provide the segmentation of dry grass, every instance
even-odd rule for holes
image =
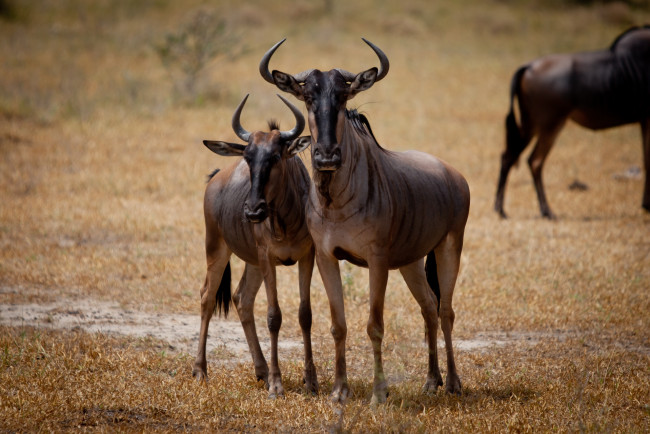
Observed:
[[[252,94],[242,121],[250,129],[262,129],[268,116],[292,125],[291,116],[256,71],[260,55],[284,35],[289,37],[270,65],[292,73],[312,67],[362,70],[377,61],[360,39],[363,35],[387,51],[392,70],[384,81],[351,102],[367,114],[381,143],[392,149],[418,148],[446,159],[467,176],[472,192],[472,206],[455,302],[455,337],[462,341],[490,331],[534,338],[497,348],[457,350],[457,363],[464,389],[462,397],[422,395],[426,357],[419,311],[397,272],[390,275],[386,306],[384,352],[390,387],[389,403],[374,410],[367,408],[371,390],[372,356],[365,330],[367,315],[367,281],[365,269],[345,269],[349,373],[353,395],[343,410],[327,401],[333,375],[333,350],[327,301],[317,272],[313,281],[314,343],[321,395],[307,398],[301,391],[301,360],[296,354],[280,354],[287,398],[269,402],[249,363],[234,366],[211,354],[208,387],[196,385],[190,375],[193,355],[170,353],[164,342],[0,326],[0,431],[120,430],[369,431],[650,431],[650,401],[650,215],[641,211],[642,180],[613,178],[633,165],[642,166],[639,127],[633,126],[595,133],[569,125],[563,132],[544,169],[548,197],[560,221],[542,221],[525,164],[511,174],[505,201],[511,220],[501,222],[492,210],[510,76],[519,64],[549,52],[606,47],[627,24],[606,17],[607,8],[577,6],[548,9],[539,1],[437,2],[335,2],[333,10],[303,4],[299,15],[289,2],[221,2],[213,8],[242,33],[242,57],[214,62],[201,78],[218,89],[189,107],[173,104],[173,84],[155,54],[154,45],[179,28],[202,3],[151,0],[133,3],[104,0],[91,3],[70,0],[17,6],[16,21],[0,21],[0,269],[0,303],[21,303],[86,297],[119,301],[127,308],[151,311],[199,313],[198,291],[204,276],[202,202],[205,174],[230,162],[206,151],[199,141],[205,138],[236,140],[229,126],[232,111],[244,93]],[[281,339],[299,339],[296,268],[279,270],[284,318]],[[258,330],[264,334],[265,298],[262,290],[257,300]],[[635,23],[650,22],[648,10],[632,10]],[[567,189],[576,178],[590,187],[585,193]],[[242,262],[234,261],[235,276],[242,271]]]

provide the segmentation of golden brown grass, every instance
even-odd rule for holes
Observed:
[[[541,220],[525,160],[511,175],[506,196],[507,221],[500,221],[492,210],[510,76],[518,65],[544,53],[603,48],[626,26],[600,6],[547,8],[539,1],[437,2],[336,2],[329,14],[317,3],[295,7],[289,2],[221,2],[214,8],[242,33],[243,56],[211,63],[203,78],[217,90],[190,106],[180,106],[172,100],[173,84],[152,48],[168,33],[177,30],[201,3],[152,1],[129,3],[106,0],[91,3],[69,1],[18,6],[18,20],[0,23],[0,304],[86,298],[120,301],[127,309],[199,313],[198,291],[204,276],[202,202],[205,174],[231,162],[208,152],[199,142],[205,138],[236,140],[229,126],[232,111],[245,92],[252,94],[242,121],[250,129],[262,129],[269,116],[291,126],[291,116],[256,71],[260,56],[274,41],[289,36],[270,66],[294,73],[311,67],[359,70],[375,65],[376,58],[360,39],[363,35],[384,49],[392,62],[388,78],[350,102],[368,115],[380,143],[393,150],[417,148],[444,158],[464,173],[472,189],[472,206],[455,300],[455,338],[468,341],[484,333],[506,332],[518,338],[508,345],[480,350],[458,349],[456,358],[465,393],[460,397],[421,394],[427,362],[419,311],[397,273],[391,273],[386,301],[384,355],[391,390],[388,404],[369,410],[373,358],[366,334],[367,282],[365,270],[345,267],[349,373],[353,395],[343,410],[327,402],[333,376],[333,350],[327,301],[317,271],[313,279],[314,343],[321,394],[309,398],[302,393],[300,355],[280,353],[287,398],[269,402],[249,363],[226,365],[218,353],[209,356],[209,385],[195,385],[190,374],[193,355],[170,353],[164,343],[147,340],[0,326],[0,429],[10,431],[118,430],[369,431],[650,431],[650,231],[650,215],[641,211],[642,180],[616,180],[613,175],[642,164],[639,127],[633,126],[595,133],[568,124],[549,157],[545,171],[547,194],[559,221]],[[299,339],[296,268],[279,270],[284,322],[280,339]],[[256,304],[260,334],[265,328],[265,297],[262,290]],[[649,11],[632,10],[635,23],[650,22]],[[567,189],[576,178],[590,187],[585,193]],[[234,260],[235,277],[243,265]]]

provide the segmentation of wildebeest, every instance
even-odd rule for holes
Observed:
[[[508,173],[530,141],[537,135],[537,141],[528,161],[534,182],[542,216],[551,219],[555,217],[547,202],[542,181],[542,171],[544,162],[567,118],[589,129],[596,130],[639,122],[642,130],[644,162],[646,174],[642,205],[645,209],[650,211],[650,179],[648,175],[650,168],[650,26],[632,28],[618,36],[609,49],[605,50],[572,54],[556,54],[543,57],[522,66],[515,72],[511,82],[510,95],[510,108],[506,118],[506,148],[502,155],[501,166],[494,209],[505,219],[504,194]],[[514,112],[514,100],[515,96],[519,104],[520,119],[518,124]]]
[[[305,220],[305,208],[310,182],[307,170],[297,154],[310,144],[309,137],[299,137],[305,126],[305,120],[299,109],[278,95],[294,114],[296,126],[291,131],[281,131],[274,121],[269,122],[270,132],[248,132],[241,126],[240,116],[248,95],[242,101],[233,115],[232,126],[237,135],[247,145],[205,140],[204,144],[212,151],[223,156],[244,156],[227,169],[214,172],[206,188],[204,199],[206,238],[207,273],[201,293],[201,324],[198,351],[192,374],[199,379],[207,379],[206,344],[209,322],[215,310],[227,314],[231,297],[230,257],[233,253],[246,262],[243,276],[232,298],[240,318],[254,363],[257,378],[265,381],[270,397],[283,396],[283,389],[278,361],[278,336],[282,318],[277,296],[276,279],[276,265],[291,265],[298,262],[300,296],[299,319],[304,341],[305,363],[304,379],[307,391],[317,392],[318,386],[311,345],[311,325],[310,286],[314,262],[314,248]],[[271,341],[271,361],[270,371],[261,350],[254,323],[253,303],[263,280],[265,284],[268,301],[267,318]]]
[[[426,325],[429,351],[429,367],[424,391],[433,391],[443,384],[438,364],[436,340],[439,314],[445,341],[448,371],[445,389],[452,393],[461,393],[461,383],[455,367],[452,345],[453,318],[452,297],[458,271],[470,198],[468,185],[462,175],[448,164],[430,155],[418,151],[392,152],[381,147],[376,140],[366,117],[355,110],[346,110],[347,101],[385,76],[389,67],[388,59],[380,49],[364,39],[379,57],[381,66],[355,74],[339,69],[324,72],[315,69],[294,75],[268,70],[269,60],[282,41],[267,51],[260,64],[260,71],[266,80],[306,103],[312,140],[313,181],[307,206],[307,221],[316,249],[316,260],[329,299],[336,353],[335,380],[331,398],[336,402],[343,402],[349,393],[346,373],[345,344],[347,331],[339,259],[369,268],[370,296],[370,312],[367,328],[374,352],[374,378],[373,403],[385,402],[388,392],[382,364],[383,314],[385,294],[389,269],[399,269],[411,292],[419,304]]]

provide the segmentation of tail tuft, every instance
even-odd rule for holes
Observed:
[[[223,310],[224,317],[227,318],[232,301],[231,286],[231,271],[230,262],[228,262],[225,269],[218,289],[216,295],[216,305],[215,310],[220,317]]]
[[[434,293],[437,299],[437,309],[439,313],[440,307],[440,299],[441,295],[437,271],[437,265],[434,251],[431,251],[427,256],[425,263],[425,270],[427,281],[430,287]]]

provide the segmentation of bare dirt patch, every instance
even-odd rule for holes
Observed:
[[[25,326],[65,330],[82,330],[86,332],[128,336],[140,338],[150,337],[168,342],[172,351],[195,354],[198,344],[200,315],[157,313],[123,309],[118,303],[94,300],[79,300],[65,299],[56,302],[36,304],[32,303],[22,304],[0,304],[0,325]],[[213,318],[210,325],[210,334],[207,345],[209,353],[217,351],[221,354],[227,354],[230,361],[248,361],[250,358],[246,341],[241,325],[238,321]],[[279,347],[286,350],[301,349],[303,343],[284,339],[279,342]],[[263,330],[259,330],[261,345],[265,352],[271,345],[268,337],[264,335]]]

